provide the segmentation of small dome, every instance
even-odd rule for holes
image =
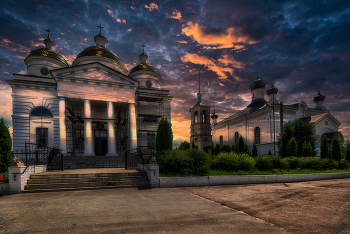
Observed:
[[[150,71],[156,73],[159,77],[159,74],[156,68],[152,67],[153,66],[146,64],[148,63],[142,63],[138,65],[131,69],[129,74],[130,74],[134,72],[143,70],[144,71]]]
[[[99,34],[98,35],[94,37],[94,42],[95,42],[97,46],[101,46],[106,47],[107,43],[108,45],[108,41],[101,33]]]
[[[211,117],[213,119],[217,119],[218,117],[219,116],[214,113]]]
[[[28,56],[24,60],[27,65],[27,63],[28,59],[34,56],[40,56],[52,58],[56,60],[57,60],[62,63],[66,66],[68,66],[68,64],[66,60],[60,55],[51,49],[45,48],[40,48],[42,49],[37,49],[30,52]]]
[[[76,60],[83,57],[92,56],[104,57],[109,59],[113,60],[113,63],[122,73],[127,74],[128,72],[122,60],[113,52],[107,48],[102,46],[96,46],[91,46],[85,49],[80,53],[78,55],[73,63],[73,66],[77,65],[76,64]]]
[[[313,102],[324,101],[326,98],[326,96],[321,94],[320,91],[316,97],[315,96],[313,100],[315,101]]]
[[[278,92],[278,88],[277,88],[273,86],[271,87],[267,90],[267,95],[273,94],[277,94]]]
[[[251,91],[252,91],[259,88],[265,88],[266,84],[266,82],[262,80],[258,77],[255,77],[257,78],[250,84],[250,87]]]

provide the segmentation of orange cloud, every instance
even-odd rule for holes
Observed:
[[[107,11],[109,15],[113,18],[115,18],[112,10],[108,9]]]
[[[120,24],[121,21],[118,17],[117,22],[119,22]]]
[[[254,44],[258,41],[250,40],[247,36],[243,35],[240,28],[236,28],[234,27],[228,28],[223,32],[219,34],[215,34],[205,33],[206,27],[190,21],[185,25],[183,25],[182,34],[190,37],[194,40],[201,44],[208,45],[212,45],[212,49],[230,48],[241,49],[245,47],[242,45],[238,45],[238,47],[234,47],[238,43]]]
[[[131,9],[135,9],[135,7],[131,6]]]
[[[155,3],[151,3],[148,5],[145,4],[144,7],[150,11],[157,10],[159,9],[157,4]]]
[[[207,57],[195,54],[189,53],[187,53],[180,59],[184,62],[191,62],[191,63],[203,65],[208,67],[208,69],[213,71],[213,72],[217,73],[220,79],[224,79],[228,78],[226,73],[230,73],[235,79],[236,81],[240,81],[241,79],[237,76],[234,75],[234,71],[236,67],[236,69],[241,69],[244,67],[242,62],[240,62],[234,59],[234,57],[228,55],[224,55],[216,61]],[[225,67],[228,66],[230,67]]]
[[[177,43],[181,43],[186,44],[189,42],[182,40],[180,41],[176,41]]]
[[[121,21],[125,24],[126,24],[126,20],[124,19]]]
[[[174,8],[174,12],[173,10],[171,17],[170,15],[169,18],[172,18],[182,21],[182,17],[181,12],[180,12]]]
[[[132,29],[127,29],[127,33],[128,32],[132,31]]]

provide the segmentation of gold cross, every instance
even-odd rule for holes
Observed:
[[[143,47],[143,54],[144,52],[144,47],[147,47],[143,44],[140,46]]]
[[[103,27],[101,25],[100,23],[100,26],[96,26],[100,28],[100,33],[101,35],[101,30]]]
[[[257,71],[257,78],[258,76],[258,68],[254,69]]]
[[[48,37],[49,39],[49,34],[51,31],[49,29],[49,28],[46,30],[44,30],[48,32]]]
[[[271,78],[271,84],[273,87],[273,81],[274,75],[271,73],[270,72]]]

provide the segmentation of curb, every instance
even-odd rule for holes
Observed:
[[[193,187],[204,186],[227,185],[257,184],[278,183],[289,183],[298,182],[313,181],[335,179],[350,178],[350,172],[346,172],[342,173],[329,173],[307,174],[297,174],[275,175],[256,175],[234,176],[209,176],[187,177],[159,177],[160,187]]]

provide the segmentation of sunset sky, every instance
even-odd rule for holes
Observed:
[[[174,97],[172,104],[172,120],[175,146],[185,140],[189,141],[190,131],[189,108],[196,103],[198,88],[198,65],[201,65],[201,90],[204,94],[203,101],[208,105],[215,105],[219,121],[244,108],[251,102],[251,95],[249,86],[256,76],[255,68],[259,68],[259,77],[270,84],[270,72],[275,76],[275,85],[279,90],[277,97],[287,105],[304,100],[311,108],[315,106],[313,99],[317,94],[317,82],[320,82],[321,93],[327,96],[324,105],[341,123],[340,129],[347,140],[350,136],[350,1],[323,0],[311,1],[235,1],[231,0],[225,1],[102,1],[34,1],[0,1],[0,114],[11,127],[12,104],[11,99],[11,89],[5,80],[14,78],[12,73],[27,73],[24,59],[31,50],[45,46],[41,41],[47,37],[46,29],[50,28],[51,32],[50,36],[56,45],[56,51],[66,58],[70,66],[79,53],[88,46],[95,45],[94,38],[99,32],[97,25],[103,25],[102,33],[109,41],[108,48],[117,54],[126,65],[128,70],[140,63],[138,57],[142,50],[141,44],[146,44],[145,51],[149,55],[148,63],[157,68],[163,79],[163,88],[169,89]]]

